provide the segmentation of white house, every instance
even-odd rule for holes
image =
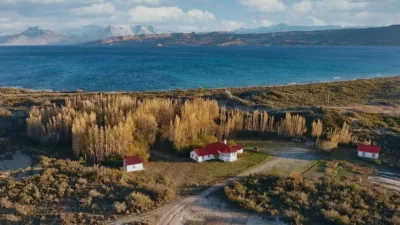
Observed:
[[[220,142],[213,143],[201,148],[194,149],[190,154],[190,157],[194,160],[198,162],[201,162],[216,159],[227,162],[232,162],[237,160],[237,155],[243,153],[243,147],[241,146],[231,146],[227,145],[225,140],[225,142],[224,143]]]
[[[378,146],[360,145],[358,145],[358,156],[360,157],[374,159],[378,159],[379,157],[380,151],[380,147]]]
[[[144,170],[143,161],[141,157],[139,156],[129,156],[131,157],[126,157],[123,162],[124,164],[124,168],[126,172],[131,172]]]

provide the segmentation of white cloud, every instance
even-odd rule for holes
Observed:
[[[212,20],[215,20],[216,18],[213,14],[207,11],[204,11],[196,9],[193,9],[187,12],[187,17],[192,21]]]
[[[158,6],[156,5],[161,5],[162,1],[163,0],[117,0],[118,3],[122,4],[126,4],[143,5],[153,5]]]
[[[241,22],[234,21],[230,20],[222,20],[221,23],[220,27],[219,25],[219,30],[224,31],[231,31],[236,30],[245,26],[245,23]]]
[[[188,12],[184,12],[181,8],[175,7],[155,7],[137,6],[130,10],[129,13],[133,21],[137,23],[167,23],[172,22],[189,23],[193,23],[197,22],[200,23],[203,21],[210,21],[216,19],[214,15],[208,11],[204,11],[196,9],[189,10]]]
[[[310,16],[309,18],[312,20],[312,25],[317,26],[322,26],[327,25],[325,21],[322,20],[315,17]]]
[[[83,4],[90,3],[100,3],[105,1],[103,0],[0,0],[0,4],[25,4],[23,3],[39,4],[43,5],[50,4],[48,5],[52,4],[69,3],[79,3]]]
[[[281,0],[241,0],[240,2],[242,5],[251,9],[257,10],[264,13],[268,13],[281,12],[285,11],[287,7],[286,6]]]
[[[292,6],[292,9],[297,12],[302,13],[306,13],[312,10],[314,6],[314,3],[310,1],[306,0],[308,1],[303,1],[298,3],[294,3]]]
[[[349,11],[357,9],[361,9],[367,6],[369,3],[365,1],[365,2],[349,0],[324,0],[322,1],[318,1],[314,4],[318,5],[316,6],[322,8],[328,11]]]
[[[292,6],[292,10],[299,13],[306,13],[312,11],[312,10],[320,12],[325,11],[349,11],[361,9],[365,8],[369,3],[365,1],[343,0],[323,0],[315,1],[305,0],[298,3],[294,3]]]
[[[111,3],[100,3],[98,4],[93,4],[89,6],[76,8],[70,10],[71,12],[72,13],[77,15],[96,14],[113,14],[116,10],[115,6]]]
[[[274,23],[272,21],[264,19],[264,20],[259,21],[261,22],[261,26],[268,27],[273,25]]]
[[[0,30],[5,34],[14,34],[19,33],[29,27],[34,26],[48,26],[55,20],[44,21],[40,18],[34,17],[26,17],[22,15],[15,11],[0,11]]]

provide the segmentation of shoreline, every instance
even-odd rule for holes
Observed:
[[[219,91],[242,90],[247,90],[263,88],[277,88],[281,87],[302,86],[321,84],[334,84],[346,82],[354,82],[366,80],[374,80],[396,78],[400,78],[400,73],[399,75],[389,76],[379,76],[368,78],[359,78],[344,80],[336,79],[334,79],[338,77],[331,78],[334,80],[328,81],[323,81],[307,83],[294,83],[271,85],[250,86],[236,87],[227,87],[205,88],[201,87],[195,88],[182,89],[178,88],[169,90],[156,90],[134,91],[117,91],[119,90],[111,91],[87,91],[78,89],[74,91],[62,90],[33,89],[25,88],[21,87],[5,86],[0,86],[0,95],[4,95],[4,90],[23,92],[27,93],[20,93],[10,94],[8,95],[23,94],[122,94],[127,93],[125,94],[133,93],[138,94],[142,93],[145,94],[147,93],[152,94],[157,93],[195,91],[195,92],[208,91]]]

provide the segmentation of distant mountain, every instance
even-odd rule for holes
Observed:
[[[40,27],[31,27],[26,30],[20,33],[20,34],[4,36],[0,37],[0,45],[48,45],[61,44],[65,42],[68,42],[68,37],[64,35],[48,30],[41,29]]]
[[[89,25],[77,29],[73,29],[62,31],[63,34],[48,30],[43,29],[39,27],[31,27],[19,34],[14,35],[0,36],[0,45],[57,45],[76,44],[80,44],[115,37],[150,34],[161,34],[164,32],[159,29],[152,26],[142,26],[138,25],[134,26],[108,26],[106,27],[94,25]]]
[[[63,31],[68,35],[69,35],[73,38],[75,42],[85,42],[105,39],[113,37],[119,37],[136,35],[151,34],[161,34],[164,32],[152,26],[142,26],[138,25],[134,26],[109,26],[105,27],[94,25],[89,25],[76,29]]]
[[[187,33],[159,34],[136,36],[114,37],[90,43],[92,45],[133,45],[156,46],[181,45],[202,45],[219,46],[242,45],[267,46],[270,45],[389,45],[400,46],[400,25],[391,25],[393,26],[374,28],[361,28],[313,31],[300,31],[273,33],[253,34],[236,34],[223,32],[201,33]]]
[[[265,33],[275,33],[282,32],[303,31],[310,31],[327,30],[331,30],[342,29],[342,27],[338,26],[293,26],[281,23],[282,24],[273,25],[268,27],[264,27],[252,28],[248,29],[242,28],[234,31],[233,33],[240,34]]]

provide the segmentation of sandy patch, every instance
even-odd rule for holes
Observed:
[[[374,105],[365,105],[355,104],[353,105],[352,105],[344,107],[326,107],[329,108],[340,109],[350,111],[367,113],[386,114],[400,115],[400,107],[394,106]]]
[[[367,178],[369,179],[368,180],[375,184],[382,186],[386,188],[391,189],[396,191],[400,191],[400,179],[395,177],[391,178],[379,176],[371,176]]]

